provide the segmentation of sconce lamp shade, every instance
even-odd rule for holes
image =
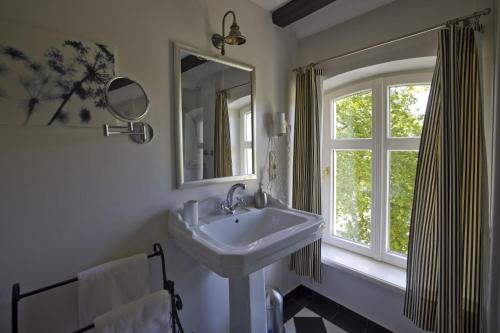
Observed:
[[[229,33],[225,38],[225,43],[229,44],[230,45],[241,45],[245,43],[246,42],[246,38],[241,34],[239,26],[236,23],[236,21],[234,21],[230,28],[230,32]]]
[[[277,113],[275,118],[274,125],[274,135],[277,136],[282,136],[286,134],[288,129],[288,124],[286,120],[286,116],[284,112],[279,112],[281,113]]]
[[[222,34],[212,34],[212,43],[216,48],[221,50],[221,54],[225,56],[225,44],[232,45],[241,45],[246,42],[246,38],[240,33],[240,28],[236,22],[236,17],[234,11],[227,11],[223,17],[222,24]],[[229,33],[226,37],[225,32],[225,20],[228,15],[233,15],[233,23],[231,24]]]

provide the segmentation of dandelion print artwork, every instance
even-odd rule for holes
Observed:
[[[106,108],[105,95],[106,83],[115,76],[114,67],[115,60],[112,50],[107,46],[97,43],[87,42],[74,38],[57,37],[42,31],[1,23],[0,28],[0,124],[16,124],[44,126],[100,126],[105,123],[117,123]]]

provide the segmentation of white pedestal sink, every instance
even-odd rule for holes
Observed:
[[[177,245],[199,262],[209,268],[220,276],[229,278],[230,324],[231,333],[262,333],[266,331],[265,285],[263,267],[283,258],[320,238],[324,227],[324,221],[321,216],[292,209],[280,202],[273,199],[270,206],[260,210],[251,207],[239,210],[233,216],[214,211],[210,212],[200,210],[200,222],[198,226],[192,227],[187,226],[183,220],[181,212],[171,212],[169,222],[169,231]]]

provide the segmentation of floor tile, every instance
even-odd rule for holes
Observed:
[[[287,293],[287,294],[283,296],[283,303],[285,304],[289,301],[293,299],[293,295],[292,292],[291,292]]]
[[[313,299],[313,295],[309,290],[309,289],[302,286],[298,286],[292,293],[292,299],[296,302],[304,306],[307,306]]]
[[[320,317],[320,316],[309,309],[305,307],[304,307],[294,316],[299,317]]]
[[[308,308],[310,309],[319,315],[326,319],[331,319],[337,312],[339,307],[338,304],[332,301],[327,298],[320,295],[319,297],[314,299],[309,303]]]
[[[368,321],[367,327],[364,333],[391,333],[393,332],[371,321]]]
[[[363,333],[366,328],[367,324],[367,320],[362,316],[344,307],[340,307],[337,313],[334,317],[330,319],[331,322],[345,330],[350,333]]]
[[[323,319],[324,323],[328,333],[349,333],[339,327],[335,325],[329,321],[325,319]],[[287,331],[286,333],[288,333]]]
[[[328,333],[321,317],[293,317],[296,333]]]
[[[285,329],[285,333],[296,333],[295,327],[294,323],[293,318],[285,322],[284,327]]]
[[[301,333],[295,326],[295,319],[307,317],[316,318],[321,318],[327,333],[392,333],[391,331],[369,320],[353,311],[318,293],[302,285],[284,296],[284,303],[283,307],[284,311],[285,333]],[[307,319],[298,319],[300,329],[304,323],[319,323],[319,320]],[[307,326],[309,330],[305,333],[326,332],[317,327],[318,331],[313,331],[314,324]]]
[[[302,305],[298,303],[293,300],[287,300],[283,305],[283,319],[285,322],[287,321],[299,312],[303,307]]]
[[[344,330],[325,319],[323,317],[323,323],[325,326],[327,333],[349,333]],[[302,308],[295,316],[295,318],[300,317],[313,317],[320,318],[316,313],[307,308]],[[284,328],[285,326],[285,333],[298,333],[295,329],[294,318],[293,318],[285,322]]]

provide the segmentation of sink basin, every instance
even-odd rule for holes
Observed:
[[[172,213],[169,222],[169,231],[172,235],[177,245],[194,258],[218,274],[223,277],[243,277],[268,265],[294,252],[321,237],[324,224],[322,216],[292,209],[282,204],[260,209],[248,208],[233,215],[221,214],[200,219],[200,225],[193,227],[188,227],[184,222],[179,212]]]
[[[290,212],[285,212],[275,208],[265,208],[267,209],[222,218],[210,223],[202,225],[199,229],[200,233],[206,235],[221,246],[234,249],[242,249],[254,247],[260,242],[265,242],[282,230],[288,229],[288,233],[293,231],[293,227],[296,227],[303,223],[307,222],[307,218]]]
[[[270,206],[260,210],[250,207],[237,211],[235,215],[217,214],[208,215],[204,208],[200,209],[199,226],[189,227],[182,218],[182,212],[171,212],[168,225],[169,232],[173,237],[174,241],[182,250],[213,271],[223,277],[229,278],[230,328],[230,333],[259,333],[266,332],[266,312],[264,267],[287,256],[292,253],[321,238],[324,225],[324,219],[318,215],[292,209],[277,200],[272,198]]]

